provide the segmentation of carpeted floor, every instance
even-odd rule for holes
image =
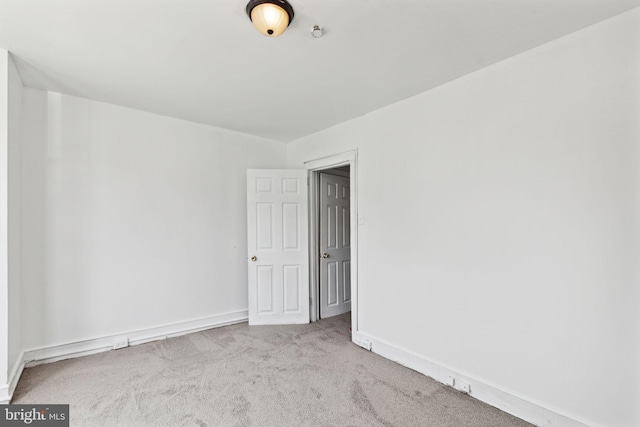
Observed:
[[[245,323],[220,328],[118,350],[25,369],[12,403],[70,403],[71,426],[406,426],[463,427],[467,426],[508,427],[531,426],[525,422],[436,382],[418,373],[358,347],[350,342],[349,314],[306,325],[250,327]]]

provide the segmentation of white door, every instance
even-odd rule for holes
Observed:
[[[309,292],[307,170],[248,170],[247,177],[248,199],[248,273],[249,325],[282,324],[297,324],[309,322]]]
[[[349,178],[325,173],[320,173],[320,248],[320,317],[324,318],[345,313],[351,310],[351,287],[350,280],[351,276],[350,253],[350,197]]]

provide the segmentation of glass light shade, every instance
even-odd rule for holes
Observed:
[[[274,37],[283,33],[289,25],[289,16],[285,9],[275,4],[269,3],[263,3],[254,7],[251,13],[251,20],[258,31],[267,36]]]

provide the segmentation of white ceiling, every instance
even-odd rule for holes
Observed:
[[[290,0],[296,15],[289,29],[279,38],[268,38],[256,32],[245,13],[246,0],[0,0],[0,47],[12,51],[25,85],[113,103],[282,141],[291,141],[424,91],[488,65],[640,5],[640,0]],[[313,39],[309,31],[315,23],[325,27],[325,37]]]

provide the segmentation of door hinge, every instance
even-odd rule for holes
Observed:
[[[312,306],[313,305],[313,301],[312,297],[309,297],[309,306]]]

